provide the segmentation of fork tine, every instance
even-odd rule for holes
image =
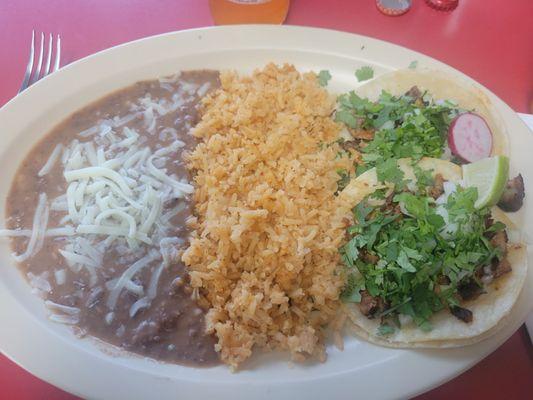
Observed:
[[[30,54],[23,81],[19,90],[19,93],[27,88],[30,79],[33,66],[34,56],[35,31],[33,29],[32,32],[32,39],[30,49]]]
[[[55,59],[54,63],[53,72],[57,71],[58,70],[60,65],[61,45],[61,38],[59,34],[57,35],[56,48]]]
[[[43,74],[43,76],[44,76],[48,75],[50,71],[51,59],[52,54],[53,38],[52,34],[50,32],[49,37],[48,44],[48,48],[46,62],[45,70]]]
[[[32,79],[31,79],[29,84],[30,86],[38,80],[40,79],[40,75],[42,66],[44,49],[44,34],[42,31],[41,34],[40,49],[39,56],[35,71],[33,73]]]

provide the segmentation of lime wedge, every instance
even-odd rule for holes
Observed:
[[[502,194],[508,179],[509,171],[509,159],[505,156],[496,156],[487,158],[471,163],[462,166],[463,172],[463,179],[467,187],[476,187],[478,191],[478,198],[475,204],[476,209],[482,208],[486,206],[493,206],[498,202]]]

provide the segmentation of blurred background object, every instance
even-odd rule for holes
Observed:
[[[376,0],[376,6],[383,14],[391,16],[398,16],[403,14],[407,12],[411,7],[412,0]]]
[[[251,24],[255,23],[264,24],[282,24],[285,20],[289,8],[290,0],[209,0],[210,10],[216,25],[235,24]]]
[[[455,9],[458,5],[458,0],[425,0],[428,5],[435,9],[442,11],[451,11]]]

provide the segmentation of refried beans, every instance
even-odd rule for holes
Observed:
[[[198,102],[205,94],[219,86],[218,72],[201,70],[184,72],[173,77],[141,82],[116,92],[71,115],[35,146],[21,164],[13,182],[7,201],[7,227],[11,232],[13,252],[19,256],[19,266],[36,292],[45,299],[52,320],[72,325],[79,331],[130,351],[159,360],[189,365],[212,365],[218,362],[214,338],[204,333],[204,310],[198,305],[185,268],[180,259],[180,252],[187,247],[189,232],[186,222],[192,211],[189,173],[182,160],[183,152],[192,150],[197,141],[188,133],[198,120]],[[34,232],[35,224],[44,222],[46,231]],[[140,209],[144,201],[149,206],[147,210]]]

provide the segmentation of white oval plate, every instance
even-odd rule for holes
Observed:
[[[342,352],[332,346],[328,348],[328,362],[290,366],[285,355],[270,354],[254,358],[242,372],[232,373],[224,366],[202,369],[159,363],[139,357],[105,351],[93,339],[77,339],[67,327],[48,322],[41,299],[34,296],[13,263],[6,240],[0,246],[0,347],[5,354],[33,374],[74,394],[93,399],[197,398],[238,399],[321,399],[332,397],[336,399],[371,398],[403,398],[423,392],[454,377],[480,360],[504,342],[522,323],[533,300],[533,278],[530,270],[525,289],[506,327],[495,336],[478,344],[458,349],[424,351],[386,349],[349,337]],[[0,215],[4,215],[4,201],[17,166],[34,143],[65,117],[90,102],[114,90],[142,79],[153,78],[181,70],[198,68],[231,69],[248,72],[271,61],[293,63],[302,71],[328,69],[334,77],[328,88],[342,92],[358,85],[353,72],[362,65],[373,65],[376,75],[407,66],[416,59],[419,66],[436,68],[463,75],[442,63],[404,48],[366,37],[326,30],[284,26],[234,26],[201,29],[165,34],[118,46],[71,64],[36,84],[15,98],[0,110],[1,143],[0,148],[0,167],[3,177],[0,187]],[[531,143],[528,130],[511,109],[492,94],[488,93],[507,123],[510,137],[513,169],[521,171],[527,183],[533,182],[533,161],[529,154]],[[527,189],[526,205],[518,217],[530,221],[532,191]],[[528,236],[533,238],[533,224],[525,224]]]

